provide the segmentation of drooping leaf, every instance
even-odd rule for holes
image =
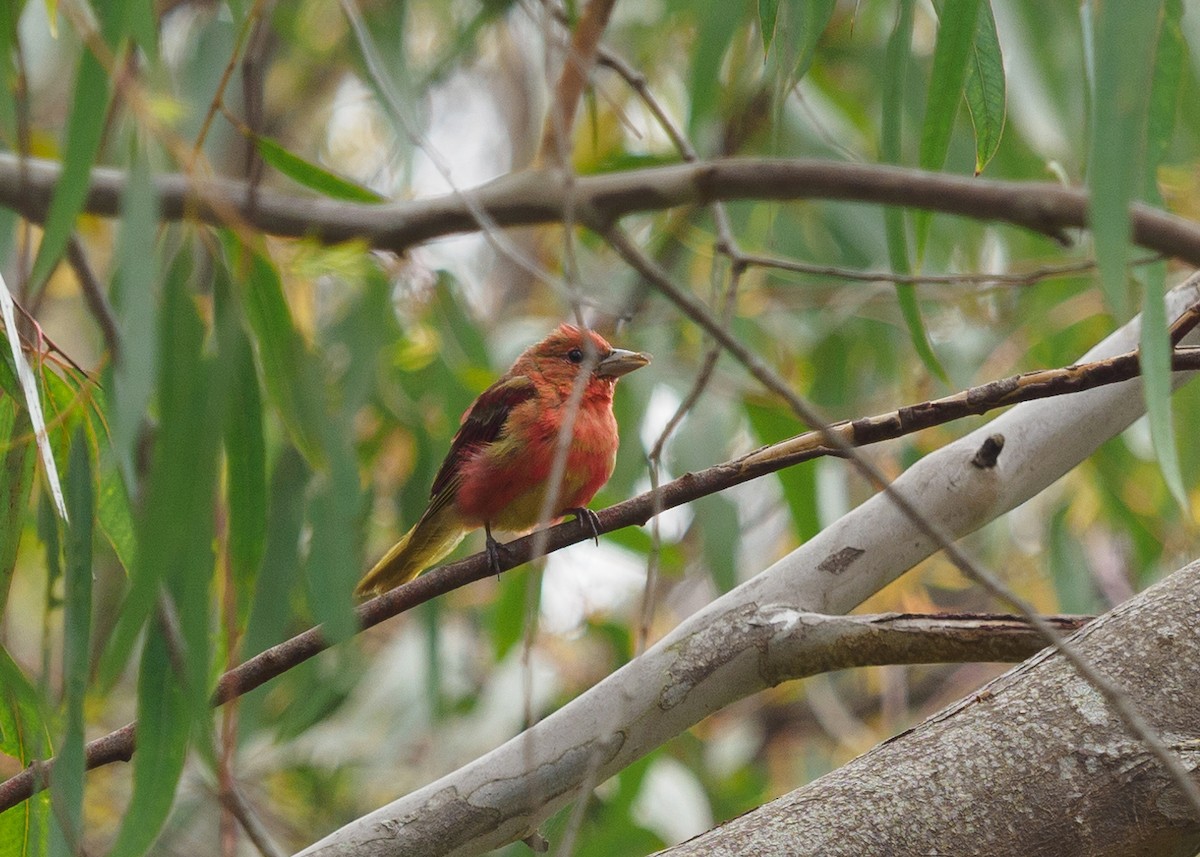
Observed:
[[[1182,509],[1188,509],[1188,499],[1183,480],[1172,417],[1171,388],[1171,350],[1164,301],[1166,278],[1165,262],[1144,268],[1140,363],[1144,379],[1144,390],[1151,434],[1159,466],[1171,495]],[[1155,175],[1174,133],[1185,52],[1185,46],[1180,23],[1183,11],[1181,0],[1167,0],[1158,37],[1147,125],[1147,144],[1145,178],[1146,197],[1160,202]]]
[[[0,397],[0,449],[3,453],[0,468],[0,614],[3,613],[8,597],[30,496],[35,458],[35,447],[31,440],[32,428],[27,412],[10,397]]]
[[[896,24],[886,46],[885,57],[886,78],[882,100],[883,110],[880,149],[883,159],[890,163],[901,163],[901,151],[905,81],[910,60],[913,25],[913,0],[900,0]],[[915,286],[906,283],[896,285],[897,298],[913,347],[927,369],[944,382],[948,377],[932,348],[920,311]],[[911,274],[911,268],[904,212],[895,206],[885,208],[885,235],[892,272],[903,275]]]
[[[137,752],[133,755],[133,787],[130,801],[109,857],[139,857],[151,847],[161,831],[173,802],[185,759],[192,714],[179,676],[172,667],[171,646],[159,621],[149,623],[139,672]]]
[[[75,227],[75,219],[82,210],[89,187],[91,170],[100,145],[109,98],[109,76],[90,50],[83,50],[73,88],[74,97],[67,125],[63,166],[44,225],[43,237],[33,264],[30,280],[37,288],[50,275],[66,248],[68,240]]]
[[[769,55],[776,27],[779,0],[758,0],[758,14],[760,35],[762,40],[764,57]]]
[[[293,321],[278,273],[267,259],[240,244],[234,235],[224,233],[224,245],[229,259],[231,280],[235,285],[239,303],[251,330],[265,389],[297,446],[314,466],[320,466],[325,459],[323,430],[327,421],[321,396],[322,381],[316,361]]]
[[[975,44],[981,0],[945,0],[940,9],[938,31],[928,89],[925,114],[920,141],[919,165],[924,169],[939,170],[943,166],[948,152],[959,104],[963,99],[968,66]],[[923,258],[931,217],[930,212],[918,212],[913,221],[918,259]]]
[[[92,539],[95,507],[89,446],[85,430],[81,427],[76,431],[71,447],[68,470],[67,497],[70,512],[66,543],[66,561],[63,630],[63,680],[66,715],[66,731],[58,752],[51,789],[54,806],[51,829],[51,854],[71,855],[79,853],[83,837],[83,795],[85,768],[84,745],[84,706],[89,672],[92,605]]]
[[[259,136],[254,139],[255,145],[264,161],[284,175],[305,187],[315,190],[329,198],[368,203],[377,203],[386,201],[385,197],[369,189],[335,174],[291,152],[272,139]]]
[[[1117,318],[1124,318],[1128,311],[1126,267],[1130,253],[1130,225],[1128,205],[1141,185],[1146,155],[1144,148],[1157,33],[1162,1],[1111,0],[1085,8],[1094,13],[1094,89],[1088,183],[1091,194],[1090,220],[1095,244],[1096,261],[1106,301]]]
[[[122,199],[122,215],[115,249],[117,266],[112,301],[121,340],[121,351],[113,363],[108,401],[108,423],[117,460],[128,484],[135,484],[133,466],[156,378],[159,349],[157,330],[161,302],[157,248],[154,241],[158,212],[150,165],[146,153],[135,147],[129,178]]]
[[[1006,118],[1006,80],[1001,49],[989,0],[981,0],[974,42],[969,60],[965,85],[965,95],[975,134],[976,161],[975,168],[976,176],[983,171],[998,149]]]
[[[777,11],[775,27],[778,38],[775,44],[781,83],[787,91],[806,74],[814,59],[819,41],[827,26],[837,5],[835,0],[784,0]]]
[[[239,625],[243,623],[249,611],[253,590],[265,547],[267,518],[266,449],[259,381],[249,340],[238,321],[229,284],[223,270],[217,274],[216,293],[219,323],[218,331],[220,359],[226,364],[230,373],[230,399],[223,430],[229,512],[228,531],[228,548],[237,598]]]

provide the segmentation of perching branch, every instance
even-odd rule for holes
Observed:
[[[359,239],[377,248],[401,252],[431,239],[480,230],[477,209],[486,212],[491,222],[502,227],[560,222],[569,203],[581,221],[598,229],[629,214],[722,200],[771,200],[832,199],[909,207],[1017,225],[1066,243],[1068,230],[1087,227],[1087,194],[1082,190],[1048,183],[987,180],[896,167],[796,159],[735,158],[564,179],[555,171],[531,171],[509,175],[477,188],[426,199],[373,205],[299,196],[262,188],[252,206],[247,183],[163,173],[155,178],[160,216],[169,220],[192,218],[209,223],[224,223],[219,211],[227,207],[264,232],[282,236],[309,236],[328,243]],[[22,184],[18,157],[0,153],[0,203],[35,221],[43,220],[62,170],[58,163],[26,158],[26,183]],[[1134,242],[1200,268],[1200,225],[1139,203],[1130,208]],[[117,217],[127,178],[125,171],[96,167],[85,206],[87,213]],[[567,201],[564,187],[571,187],[572,199]]]

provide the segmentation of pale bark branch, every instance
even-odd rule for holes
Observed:
[[[1007,854],[1103,857],[1132,854],[1193,856],[1200,847],[1200,823],[1174,783],[1094,689],[1059,655],[1047,650],[892,740],[811,783],[664,853],[669,856],[771,854],[871,857],[900,854]],[[1085,627],[1071,638],[1077,651],[1122,688],[1182,757],[1194,781],[1200,781],[1200,731],[1195,706],[1200,680],[1200,562],[1191,564]]]

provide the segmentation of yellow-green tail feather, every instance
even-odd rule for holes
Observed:
[[[407,532],[374,566],[356,586],[355,594],[360,597],[381,594],[414,578],[449,554],[463,538],[467,531],[462,525],[453,504],[448,503],[437,507],[431,507],[412,529]]]

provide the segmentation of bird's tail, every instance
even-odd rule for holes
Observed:
[[[446,504],[438,508],[427,512],[374,566],[356,586],[355,595],[361,597],[381,594],[414,578],[450,553],[468,533],[452,504]]]

